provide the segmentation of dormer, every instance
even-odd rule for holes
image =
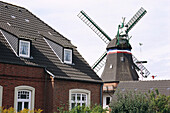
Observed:
[[[33,38],[32,37],[28,37],[23,35],[21,36],[17,36],[13,34],[11,34],[11,33],[4,30],[0,29],[0,31],[4,37],[11,48],[13,52],[14,52],[17,57],[29,58],[33,58],[31,56],[31,46]]]
[[[69,64],[73,64],[73,48],[69,47],[65,47],[55,42],[44,37],[44,39],[49,46],[52,50],[56,56],[57,57],[58,57],[61,62],[62,63]]]

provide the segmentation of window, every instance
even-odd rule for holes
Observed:
[[[3,92],[3,88],[4,87],[0,86],[0,107],[2,107],[2,98]]]
[[[106,97],[106,105],[109,105],[110,101],[110,97]]]
[[[17,86],[19,87],[15,87],[15,92],[14,97],[15,95],[14,100],[14,107],[17,111],[18,112],[24,109],[24,108],[32,110],[33,108],[34,110],[34,104],[35,92],[35,88],[28,86]]]
[[[18,91],[17,100],[17,112],[18,112],[24,109],[24,108],[29,109],[30,109],[31,97],[31,91],[25,90],[20,90]]]
[[[124,62],[125,61],[124,57],[120,57],[121,62]]]
[[[29,59],[30,55],[30,41],[20,40],[19,41],[19,56],[26,57],[28,57]]]
[[[90,104],[90,96],[91,92],[89,90],[81,89],[71,89],[69,92],[69,100],[70,104],[69,102],[70,106],[70,109],[74,108],[76,106],[89,106]]]
[[[72,64],[72,50],[70,49],[64,49],[64,63],[67,63]]]
[[[83,93],[75,93],[71,94],[71,108],[74,108],[76,106],[87,106],[87,94]]]

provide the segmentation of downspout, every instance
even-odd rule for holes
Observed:
[[[103,106],[103,82],[100,87],[100,105]]]
[[[46,108],[47,104],[47,78],[46,67],[45,70],[45,81],[44,94],[44,110],[46,113],[47,110],[47,106]]]

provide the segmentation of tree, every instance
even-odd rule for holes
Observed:
[[[132,92],[130,91],[123,94],[118,91],[117,95],[116,93],[116,98],[111,104],[112,113],[170,113],[170,96],[161,95],[157,89],[156,88],[154,93],[154,91],[147,93],[143,94],[139,92]]]

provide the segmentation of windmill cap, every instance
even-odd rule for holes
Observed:
[[[116,48],[117,49],[126,49],[131,50],[132,48],[127,39],[123,38],[119,38],[119,41],[117,38],[113,38],[115,39],[111,40],[106,49],[107,49],[107,50]]]

